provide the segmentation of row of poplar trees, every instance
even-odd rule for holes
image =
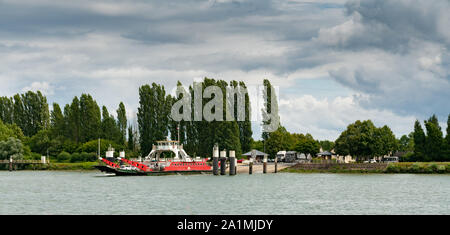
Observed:
[[[223,121],[206,121],[204,118],[200,121],[194,121],[195,112],[201,112],[207,103],[215,97],[202,99],[202,110],[195,110],[194,103],[194,84],[190,86],[184,94],[189,94],[191,97],[191,120],[184,120],[177,122],[171,118],[171,109],[173,104],[183,98],[183,93],[176,97],[166,94],[164,86],[153,83],[154,84],[141,86],[139,90],[139,106],[137,116],[139,129],[141,154],[146,155],[151,151],[153,145],[159,140],[164,140],[168,137],[173,140],[177,140],[179,135],[179,139],[185,150],[193,156],[211,156],[214,144],[218,144],[220,149],[235,150],[237,156],[250,150],[252,142],[252,132],[250,119],[251,115],[250,100],[248,94],[245,95],[245,120],[238,122],[237,115],[237,100],[235,103],[234,121],[227,121],[225,107],[223,114]],[[229,84],[222,80],[217,80],[205,78],[200,84],[202,88],[202,94],[207,86],[216,86],[221,88],[224,99],[224,108],[226,100],[226,90],[227,86],[247,88],[244,82],[231,81]],[[176,86],[183,86],[180,82]]]
[[[29,91],[23,94],[17,94],[12,97],[0,97],[0,118],[4,123],[19,126],[24,136],[28,137],[32,151],[44,154],[47,148],[51,148],[60,143],[72,145],[72,148],[62,147],[58,150],[70,151],[75,149],[81,144],[100,138],[111,140],[119,144],[124,144],[126,140],[127,121],[125,107],[121,101],[117,110],[117,120],[110,114],[104,105],[101,110],[96,101],[88,94],[83,94],[79,97],[74,97],[71,104],[65,104],[63,111],[58,103],[53,103],[52,110],[50,113],[46,97],[39,91],[35,92]],[[36,142],[42,142],[42,146],[36,146]]]
[[[444,138],[443,132],[440,126],[436,115],[432,115],[429,119],[424,121],[425,132],[421,124],[417,119],[414,126],[413,138],[414,142],[414,154],[410,160],[413,161],[450,161],[450,115],[448,116],[447,123],[446,137]]]

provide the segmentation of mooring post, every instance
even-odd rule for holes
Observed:
[[[12,157],[10,157],[9,162],[9,171],[12,171],[13,169],[13,165],[12,167],[13,163]]]
[[[230,150],[229,153],[229,160],[230,164],[229,171],[229,175],[235,175],[236,173],[236,163],[235,152],[234,150]]]
[[[213,173],[214,175],[218,175],[219,173],[219,168],[218,164],[219,156],[219,149],[217,145],[215,145],[213,149]]]
[[[263,172],[264,174],[267,173],[267,155],[265,155],[263,161]]]
[[[275,157],[274,164],[274,173],[277,173],[277,157]]]
[[[222,175],[226,175],[226,161],[227,159],[226,154],[226,150],[220,152],[220,174]]]
[[[249,166],[249,174],[252,174],[253,166],[253,162],[255,158],[256,160],[256,150],[252,150],[251,155]]]

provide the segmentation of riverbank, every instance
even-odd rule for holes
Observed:
[[[347,163],[349,164],[341,163],[319,163],[301,164],[297,164],[291,167],[283,169],[279,172],[300,173],[403,173],[426,174],[450,174],[450,162],[402,162],[400,163]]]
[[[93,167],[99,163],[97,162],[81,162],[79,163],[51,163],[47,164],[31,165],[19,165],[17,166],[17,170],[25,170],[54,171],[92,171],[97,170]],[[3,165],[5,166],[1,166],[0,170],[9,170],[7,165]]]

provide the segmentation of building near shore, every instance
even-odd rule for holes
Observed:
[[[258,150],[253,149],[252,151],[251,149],[251,151],[241,155],[245,157],[246,157],[249,161],[252,156],[252,152],[255,151],[255,156],[256,156],[254,160],[257,162],[262,162],[264,158],[265,157],[269,156],[269,154],[262,152]]]
[[[319,153],[318,152],[317,157],[321,159],[325,162],[332,162],[333,160],[337,162],[338,163],[350,163],[355,162],[355,161],[352,156],[348,155],[344,156],[338,155],[332,152],[328,151],[323,151]]]

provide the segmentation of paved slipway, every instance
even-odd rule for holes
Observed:
[[[248,175],[249,169],[249,165],[247,164],[238,164],[237,167],[237,173],[240,174],[247,173]],[[254,164],[253,167],[252,172],[255,173],[263,173],[263,164],[261,163],[257,163],[259,164]],[[294,164],[282,163],[278,163],[277,166],[277,170],[278,172],[283,169],[284,169],[293,165]],[[267,166],[267,173],[274,173],[275,169],[275,167],[274,163],[268,163]],[[227,175],[228,173],[228,168],[227,170]]]

